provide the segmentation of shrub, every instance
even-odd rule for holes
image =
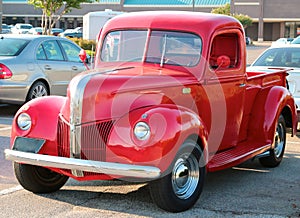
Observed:
[[[96,45],[96,44],[95,40],[87,40],[80,38],[68,38],[77,44],[82,48],[87,51],[89,50],[91,51],[95,51]]]

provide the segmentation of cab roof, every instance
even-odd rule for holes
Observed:
[[[172,30],[176,31],[177,30],[191,32],[198,34],[205,38],[204,35],[209,35],[213,32],[218,29],[225,28],[236,28],[243,29],[243,28],[239,21],[232,17],[224,15],[215,14],[198,12],[176,11],[143,11],[141,12],[134,12],[126,13],[117,16],[108,21],[104,27],[102,32],[110,31],[116,29],[125,29],[129,28],[136,29],[153,29]]]

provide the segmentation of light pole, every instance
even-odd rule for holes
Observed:
[[[261,0],[259,1],[260,5],[260,12],[259,16],[258,31],[258,41],[260,42],[264,41],[263,37],[264,27],[264,19],[263,21],[264,15],[264,0]]]
[[[231,14],[235,14],[235,7],[234,0],[231,0],[230,3],[230,12]]]
[[[2,33],[2,19],[3,9],[2,4],[2,0],[0,0],[0,33]]]
[[[195,0],[193,0],[192,3],[192,9],[194,12],[195,8]]]

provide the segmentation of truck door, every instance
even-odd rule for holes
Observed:
[[[237,145],[240,140],[240,133],[244,109],[245,93],[246,88],[245,84],[246,80],[245,67],[245,49],[244,40],[242,40],[243,35],[241,31],[237,30],[228,33],[228,31],[215,35],[212,41],[208,61],[209,66],[207,70],[207,88],[216,94],[209,94],[212,102],[212,107],[220,107],[219,110],[223,108],[220,114],[212,113],[212,116],[217,117],[219,122],[218,125],[213,125],[213,119],[210,131],[210,135],[217,135],[220,139],[220,143],[214,143],[213,152],[229,149]]]

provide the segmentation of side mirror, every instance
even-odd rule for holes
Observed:
[[[80,60],[84,63],[85,63],[87,58],[87,54],[85,50],[83,49],[81,49],[79,55]]]
[[[217,58],[217,62],[218,68],[228,68],[230,65],[230,59],[229,57],[225,55],[222,55]]]
[[[88,71],[89,69],[89,68],[87,64],[88,60],[87,62],[87,54],[85,50],[83,49],[82,48],[79,54],[79,57],[80,59],[83,63],[87,69]]]

